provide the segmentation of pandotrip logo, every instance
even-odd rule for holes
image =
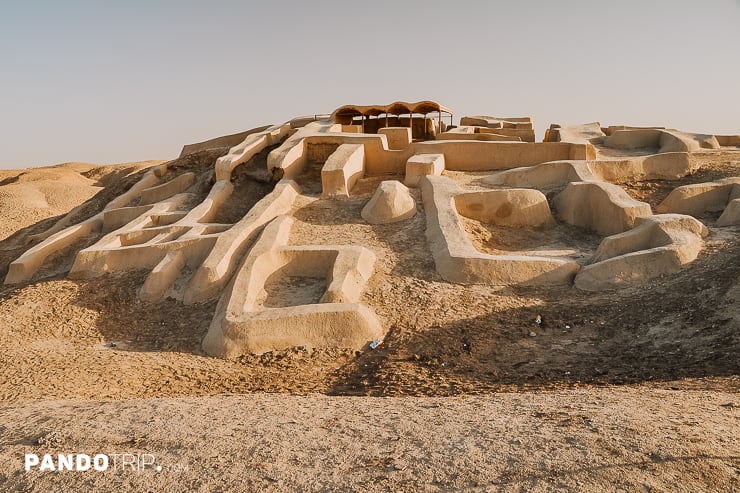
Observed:
[[[175,472],[182,472],[187,470],[187,466],[179,464],[158,464],[154,455],[149,453],[109,453],[87,454],[83,453],[47,454],[40,455],[31,453],[24,454],[24,467],[26,472],[38,471],[43,472],[59,472],[63,471],[86,472],[103,472],[107,471],[130,472],[143,472],[147,471],[160,472],[164,471]]]

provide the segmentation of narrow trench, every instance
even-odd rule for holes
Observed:
[[[218,210],[210,222],[222,224],[232,224],[237,222],[245,216],[254,206],[260,200],[274,190],[275,185],[267,171],[267,155],[281,144],[277,144],[266,148],[254,156],[250,160],[234,169],[231,180],[234,189],[230,197]]]

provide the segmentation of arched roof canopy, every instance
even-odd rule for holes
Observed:
[[[370,106],[350,105],[346,105],[339,108],[334,111],[331,116],[333,122],[345,124],[350,123],[353,118],[360,116],[377,116],[381,114],[401,115],[404,114],[425,114],[437,112],[452,114],[452,110],[441,105],[433,101],[423,101],[412,103],[398,101],[387,105],[374,105]]]
[[[386,106],[386,113],[393,115],[399,115],[404,114],[411,113],[410,107],[407,103],[401,102],[396,102]]]
[[[429,113],[436,112],[441,112],[445,113],[452,114],[452,110],[445,107],[433,101],[422,101],[416,103],[414,109],[414,113],[424,114],[425,115]]]
[[[364,115],[360,110],[350,106],[344,106],[332,112],[331,118],[334,123],[346,123],[346,121],[351,120],[356,117]]]

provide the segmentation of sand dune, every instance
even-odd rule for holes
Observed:
[[[77,206],[89,200],[104,188],[99,180],[108,174],[122,170],[133,172],[161,163],[163,161],[144,161],[146,162],[127,163],[104,166],[86,163],[75,162],[65,163],[53,166],[0,171],[0,216],[0,241],[19,230],[45,219],[65,214]]]

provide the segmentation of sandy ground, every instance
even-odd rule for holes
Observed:
[[[402,225],[369,226],[358,218],[378,179],[365,179],[353,199],[334,202],[307,195],[297,204],[292,244],[363,244],[375,252],[379,260],[364,299],[390,327],[384,343],[375,351],[315,350],[302,348],[227,361],[205,356],[199,347],[215,308],[215,302],[186,306],[173,299],[147,304],[136,299],[145,274],[137,272],[83,281],[64,278],[78,245],[61,253],[29,284],[0,287],[0,455],[0,490],[189,491],[320,490],[429,491],[730,491],[738,489],[737,411],[740,367],[740,245],[737,228],[713,228],[716,214],[702,218],[712,231],[698,260],[680,273],[616,293],[585,294],[571,288],[542,289],[452,285],[438,277],[425,241],[423,210]],[[150,162],[104,167],[78,164],[0,173],[0,219],[0,276],[40,233],[76,206],[75,221],[89,216],[136,181]],[[64,473],[61,484],[57,475],[22,472],[23,453],[123,452],[153,453],[166,468],[163,473]],[[702,166],[698,173],[678,181],[622,184],[634,196],[654,205],[675,186],[740,174],[740,151],[697,154]],[[565,229],[549,237],[537,233],[538,248],[589,250],[597,239]],[[493,243],[495,230],[468,222],[471,238],[482,249],[518,249],[533,238],[513,238],[511,243]],[[270,287],[273,301],[282,304],[286,295],[310,300],[320,286],[315,282],[288,282]],[[261,194],[267,190],[242,176],[237,184],[244,193]],[[206,172],[212,162],[189,161],[178,168]],[[453,176],[462,186],[474,186],[475,175]],[[223,220],[238,218],[244,210],[223,210]]]
[[[485,396],[444,398],[376,398],[270,395],[107,401],[58,401],[5,405],[0,412],[0,479],[7,489],[30,488],[36,491],[54,491],[62,485],[65,491],[519,491],[640,491],[663,492],[737,491],[740,445],[737,439],[737,393],[611,388],[554,392],[502,393]],[[152,466],[123,466],[103,472],[24,472],[22,458],[25,453],[152,454]]]
[[[149,167],[163,161],[147,161],[102,167],[93,164],[73,162],[50,167],[32,168],[21,170],[0,170],[0,241],[20,229],[34,224],[45,219],[69,212],[76,206],[94,198],[97,194],[116,181],[139,170]],[[119,188],[112,186],[108,189],[109,193]]]

